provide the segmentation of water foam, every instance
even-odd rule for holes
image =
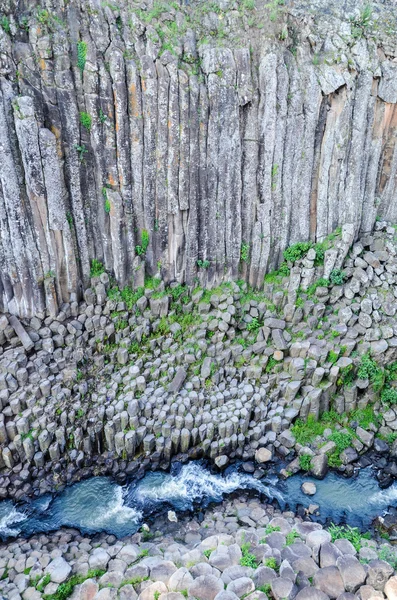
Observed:
[[[147,476],[137,487],[134,493],[134,498],[139,504],[144,506],[147,502],[158,504],[166,502],[186,509],[192,507],[194,503],[201,502],[206,499],[213,501],[221,501],[224,495],[240,489],[254,489],[264,494],[270,499],[276,497],[283,501],[283,496],[274,488],[265,485],[251,476],[233,471],[223,476],[213,474],[198,464],[190,463],[182,467],[177,475],[153,473]]]
[[[21,528],[10,527],[13,525],[25,521],[27,517],[27,514],[18,510],[13,506],[10,506],[10,511],[0,517],[0,536],[7,537],[14,537],[18,536],[21,531]]]

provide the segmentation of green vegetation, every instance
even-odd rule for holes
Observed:
[[[86,575],[74,575],[68,579],[68,580],[61,584],[59,586],[55,593],[50,595],[44,595],[43,598],[45,600],[65,600],[71,596],[76,586],[84,582],[85,580],[102,576],[107,571],[96,569],[98,570],[89,570]]]
[[[11,32],[10,24],[9,20],[7,16],[3,14],[0,18],[0,25],[4,31],[8,34],[12,33]]]
[[[91,116],[88,113],[84,112],[80,112],[80,121],[82,126],[88,131],[90,131],[91,130],[92,120]]]
[[[213,548],[205,550],[204,550],[203,554],[208,560],[211,554],[215,549]]]
[[[283,252],[284,259],[289,262],[293,263],[302,258],[303,258],[312,247],[312,242],[299,242],[292,245]]]
[[[339,539],[346,539],[351,542],[357,552],[359,552],[361,548],[361,540],[363,536],[360,532],[358,528],[354,528],[347,525],[338,526],[333,523],[332,522],[328,529],[329,533],[330,533],[332,542],[334,542]]]
[[[136,245],[135,249],[138,256],[142,256],[145,255],[149,244],[149,234],[147,230],[143,229],[141,233],[141,243],[140,245]]]
[[[243,566],[250,567],[254,569],[258,568],[258,562],[255,555],[249,552],[250,547],[250,543],[246,543],[242,544],[241,549],[242,553],[242,557],[240,560],[240,565]]]
[[[312,243],[314,242],[299,242],[292,245],[284,251],[283,255],[286,261],[294,263],[296,261],[303,258],[312,247],[315,251],[316,257],[315,255],[314,265],[318,266],[322,265],[324,261],[325,251],[331,247],[334,240],[341,235],[341,228],[338,228],[326,237],[322,242]]]
[[[309,471],[311,467],[311,461],[312,457],[310,455],[304,454],[299,456],[299,465],[301,469],[305,471]]]
[[[301,540],[301,536],[299,534],[296,530],[291,530],[286,536],[286,546],[292,545],[297,540]]]
[[[256,332],[260,327],[261,326],[257,318],[255,317],[253,317],[251,321],[247,324],[247,330],[250,332]]]
[[[249,258],[249,244],[244,242],[241,244],[240,257],[241,261],[246,262],[248,262]]]
[[[330,280],[333,285],[343,285],[344,282],[346,277],[345,273],[340,269],[335,269],[331,271],[330,276]]]
[[[197,265],[199,268],[208,269],[210,265],[210,262],[207,260],[199,260],[201,259],[197,260]]]
[[[265,594],[269,597],[270,597],[271,589],[271,584],[266,584],[262,586],[259,586],[257,589],[257,590],[264,593]]]
[[[79,154],[80,161],[83,162],[84,158],[84,154],[88,152],[88,151],[85,145],[84,144],[80,145],[75,144],[74,147],[77,151]]]
[[[375,391],[380,391],[383,387],[385,383],[385,371],[373,360],[368,351],[368,353],[362,355],[360,364],[358,368],[357,374],[360,379],[368,379],[373,385]]]
[[[328,280],[324,278],[320,278],[308,287],[307,292],[306,292],[309,299],[310,299],[314,298],[316,291],[318,287],[328,287],[329,283],[329,281]]]
[[[286,262],[282,262],[278,270],[269,273],[265,275],[264,279],[264,283],[267,284],[279,284],[282,282],[282,278],[290,275],[290,270]]]
[[[111,204],[109,200],[107,195],[107,191],[106,187],[103,187],[102,190],[102,194],[104,198],[104,207],[105,213],[109,214],[111,209]]]
[[[265,566],[273,569],[277,572],[279,571],[279,566],[275,558],[273,557],[269,557],[264,560],[264,564]]]
[[[267,525],[265,529],[265,534],[268,535],[269,535],[274,532],[280,532],[281,530],[282,529],[278,526],[275,526]]]
[[[99,261],[97,259],[93,259],[91,262],[91,266],[90,275],[92,277],[98,277],[103,273],[105,272],[105,268],[103,264]]]
[[[333,365],[337,362],[339,358],[339,354],[332,350],[330,350],[327,356],[327,362],[329,362]]]
[[[49,573],[47,573],[39,582],[35,587],[38,592],[43,592],[46,586],[50,583],[51,579],[51,577]]]
[[[351,17],[351,31],[353,39],[359,40],[364,36],[366,31],[372,23],[372,9],[371,4],[366,4],[360,13],[358,17]]]
[[[86,62],[87,50],[87,43],[83,41],[79,41],[77,44],[77,65],[81,72],[82,73],[83,73],[85,66]]]

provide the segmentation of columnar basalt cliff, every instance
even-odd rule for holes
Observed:
[[[374,5],[371,13],[361,2],[345,2],[343,12],[336,2],[255,3],[250,1],[195,2],[189,5],[85,0],[33,2],[3,2],[0,32],[0,231],[0,309],[26,318],[46,309],[54,316],[62,303],[78,298],[89,283],[90,260],[100,260],[121,286],[160,272],[164,280],[212,285],[228,279],[245,278],[250,284],[261,288],[265,272],[278,266],[284,248],[295,241],[321,240],[339,225],[350,224],[356,236],[371,229],[377,216],[393,222],[397,217],[396,187],[397,155],[395,140],[397,89],[395,10],[390,2]]]

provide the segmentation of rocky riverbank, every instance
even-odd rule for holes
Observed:
[[[22,321],[11,315],[0,316],[0,446],[0,496],[17,498],[57,490],[72,481],[95,474],[113,474],[122,484],[129,475],[140,476],[146,469],[169,468],[171,459],[210,458],[220,470],[234,460],[255,461],[252,468],[258,478],[264,475],[266,464],[279,455],[287,462],[284,477],[303,469],[320,478],[332,467],[349,476],[356,467],[368,464],[367,453],[378,468],[382,485],[387,486],[397,474],[396,362],[397,348],[396,298],[396,232],[394,226],[379,222],[374,233],[353,244],[353,232],[347,225],[320,244],[297,244],[286,250],[286,261],[279,270],[267,276],[263,292],[251,290],[244,282],[230,282],[210,291],[176,284],[166,287],[160,279],[145,280],[138,289],[116,287],[100,263],[93,262],[91,287],[84,291],[84,301],[64,304],[55,318],[43,313]]]
[[[64,600],[68,597],[72,600],[182,600],[234,600],[245,598],[252,600],[320,600],[335,599],[342,600],[397,599],[397,579],[394,569],[397,564],[397,551],[387,541],[371,539],[355,530],[332,527],[328,530],[304,517],[298,517],[292,513],[285,513],[242,494],[238,499],[225,501],[219,506],[175,522],[175,516],[170,514],[171,521],[160,517],[149,527],[131,537],[119,541],[112,535],[99,534],[92,537],[67,529],[51,534],[13,541],[0,547],[0,594],[8,600]]]

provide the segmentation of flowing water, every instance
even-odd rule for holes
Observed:
[[[214,502],[221,502],[225,496],[239,490],[251,490],[265,499],[276,500],[282,509],[288,508],[295,510],[298,505],[319,504],[322,521],[329,519],[337,523],[346,523],[366,529],[375,517],[385,512],[388,507],[397,505],[397,482],[386,490],[380,489],[370,468],[361,470],[355,478],[345,479],[331,472],[322,482],[298,475],[283,481],[274,476],[258,481],[250,475],[239,472],[238,466],[231,467],[222,474],[212,474],[202,463],[194,462],[186,465],[174,464],[170,473],[159,472],[149,473],[140,481],[132,481],[123,487],[106,477],[95,477],[72,485],[58,495],[46,495],[22,504],[15,504],[8,500],[0,502],[0,537],[4,539],[21,535],[28,536],[35,533],[53,531],[65,526],[74,527],[85,533],[93,534],[102,530],[120,537],[135,533],[150,516],[172,509],[178,512],[191,511]],[[314,481],[317,488],[316,494],[310,498],[301,492],[302,481]]]

